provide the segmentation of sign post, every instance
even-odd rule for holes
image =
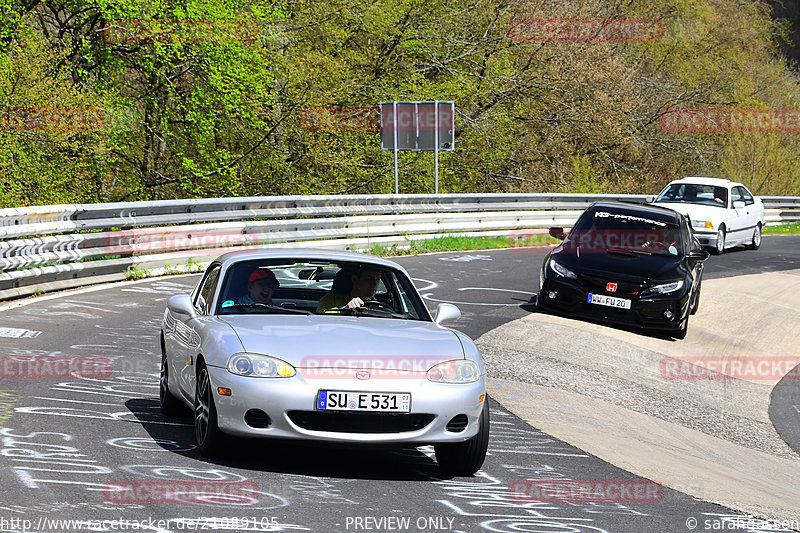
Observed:
[[[395,194],[399,194],[398,152],[402,150],[407,151],[433,151],[435,159],[435,193],[438,194],[438,158],[440,150],[454,151],[454,101],[403,101],[381,102],[380,106],[381,116],[381,149],[394,151],[395,179]]]

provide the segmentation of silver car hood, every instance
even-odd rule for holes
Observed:
[[[455,333],[431,322],[365,317],[274,315],[236,315],[223,318],[235,331],[247,352],[275,356],[295,366],[304,366],[309,357],[318,361],[325,360],[330,357],[399,358],[410,357],[442,360],[463,359],[464,352],[460,341]]]

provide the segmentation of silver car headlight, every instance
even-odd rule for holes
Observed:
[[[284,361],[273,357],[258,354],[240,353],[232,356],[228,361],[227,368],[230,373],[241,376],[272,378],[281,378],[294,376],[296,372],[294,367]]]
[[[641,291],[641,296],[644,296],[654,294],[667,294],[678,291],[682,288],[684,284],[684,280],[679,280],[673,282],[662,284],[657,285],[646,288]]]
[[[477,381],[480,377],[480,371],[476,363],[470,360],[462,360],[456,360],[446,361],[435,365],[427,371],[427,379],[434,382],[443,383],[472,383]]]
[[[554,260],[553,258],[550,258],[549,263],[551,269],[557,274],[562,277],[577,279],[577,275],[573,272]]]

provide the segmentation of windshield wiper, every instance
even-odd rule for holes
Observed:
[[[311,315],[312,313],[306,310],[290,308],[279,306],[267,304],[259,303],[255,303],[241,304],[242,303],[224,307],[222,310],[231,308],[240,309],[254,308],[261,309],[267,309],[289,313],[308,315]]]
[[[339,313],[344,315],[361,316],[384,318],[391,318],[408,319],[407,315],[392,312],[383,310],[364,307],[349,308],[345,306],[346,307],[336,308]]]
[[[607,248],[606,251],[607,253],[626,254],[652,255],[652,252],[644,250],[634,249],[611,248]]]

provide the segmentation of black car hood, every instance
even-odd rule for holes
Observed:
[[[608,252],[604,250],[593,248],[579,247],[566,249],[558,248],[553,251],[552,257],[558,262],[579,275],[583,273],[608,273],[618,278],[638,282],[650,280],[669,280],[678,279],[687,273],[680,257],[674,256]]]

